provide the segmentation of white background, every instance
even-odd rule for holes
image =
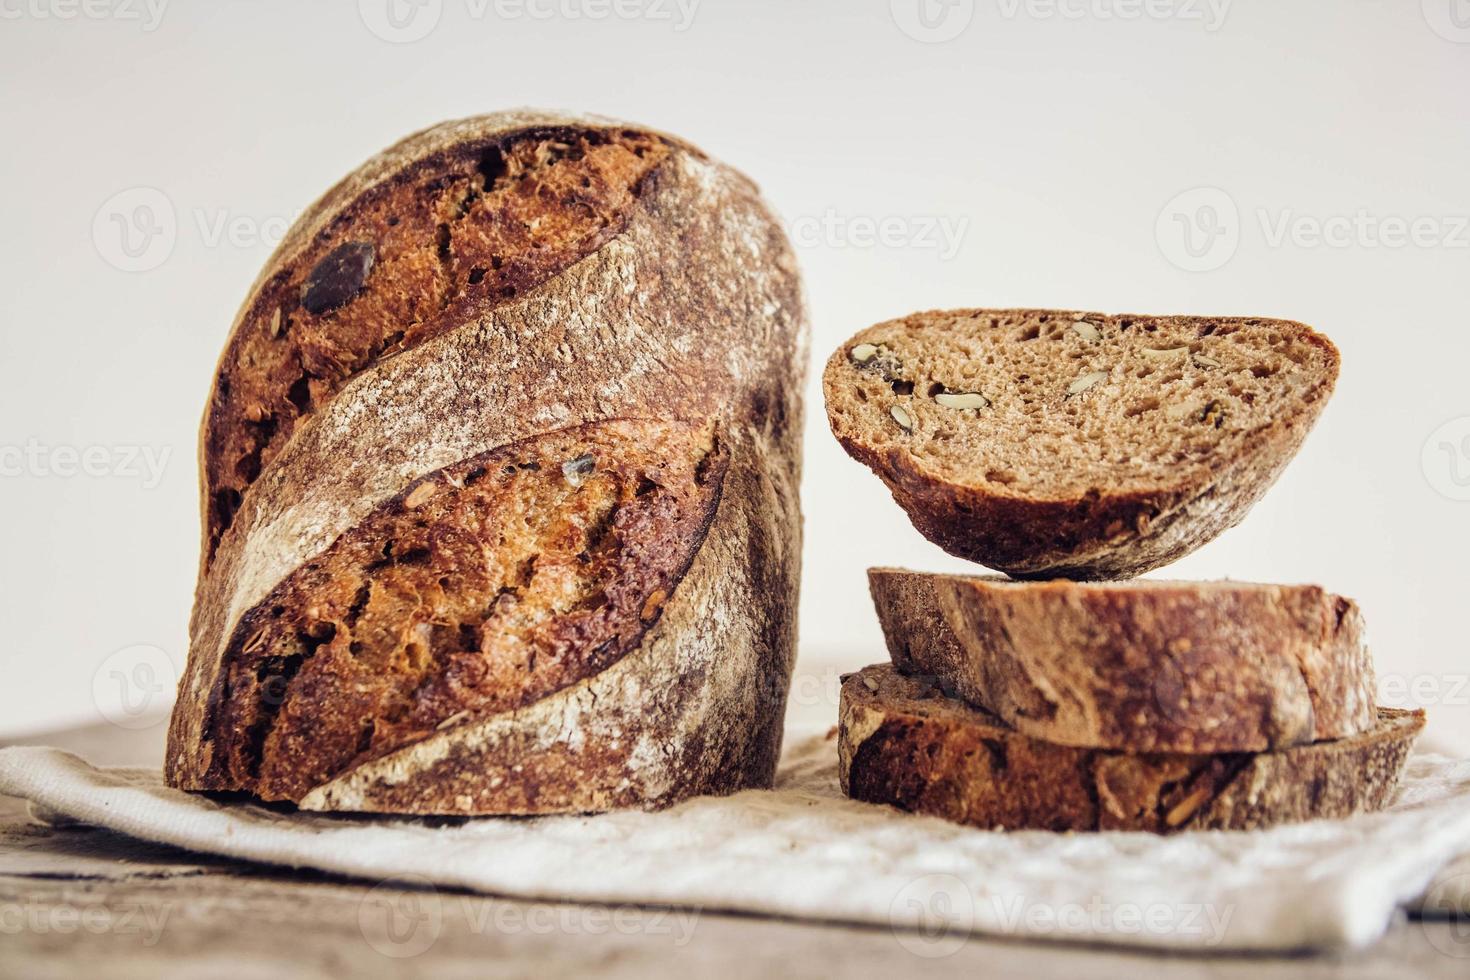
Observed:
[[[118,715],[113,682],[125,675],[155,691],[183,656],[198,542],[194,441],[214,362],[238,305],[286,220],[376,149],[437,120],[527,104],[623,116],[681,134],[756,177],[799,239],[814,325],[815,365],[857,328],[921,307],[1032,305],[1147,313],[1257,314],[1301,319],[1327,332],[1344,352],[1340,389],[1298,461],[1246,522],[1165,574],[1322,583],[1362,601],[1389,694],[1428,705],[1436,738],[1470,747],[1470,574],[1470,388],[1470,1],[1456,0],[926,0],[928,21],[906,0],[634,0],[424,0],[394,32],[380,0],[321,3],[109,0],[0,0],[0,193],[4,201],[0,253],[0,447],[33,448],[32,459],[4,461],[0,735]],[[806,712],[831,715],[829,671],[884,658],[863,575],[872,563],[963,571],[910,527],[876,480],[841,453],[825,428],[814,371],[809,393],[806,568],[802,612]],[[117,219],[166,230],[135,256],[124,253]],[[123,459],[130,446],[168,455],[158,480]],[[93,474],[65,475],[69,451],[91,448]],[[1311,236],[1322,224],[1343,233],[1330,245]],[[1396,239],[1417,218],[1419,241]]]

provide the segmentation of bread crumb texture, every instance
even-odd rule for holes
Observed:
[[[1302,324],[1268,319],[1122,316],[1043,310],[965,310],[918,314],[868,328],[840,347],[828,361],[823,383],[831,428],[849,453],[882,476],[922,532],[953,553],[1009,572],[1028,575],[1065,574],[1074,577],[1126,577],[1177,557],[1237,521],[1274,479],[1310,428],[1335,384],[1339,356],[1331,343]]]

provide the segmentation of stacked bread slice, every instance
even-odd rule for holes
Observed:
[[[840,740],[842,785],[850,796],[987,828],[1074,830],[1244,829],[1381,808],[1391,799],[1423,714],[1375,708],[1373,670],[1357,605],[1317,587],[1217,582],[1119,581],[1188,553],[1243,517],[1294,454],[1333,389],[1339,357],[1330,342],[1301,324],[1269,320],[1125,317],[1055,311],[963,311],[918,315],[865,330],[833,354],[823,378],[830,422],[842,445],[881,476],[922,533],[951,552],[1012,574],[1014,579],[870,569],[870,587],[892,660],[844,679]]]

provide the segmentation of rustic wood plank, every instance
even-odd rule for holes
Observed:
[[[78,880],[4,875],[0,881],[0,975],[21,977],[78,976],[154,977],[395,976],[406,977],[599,976],[904,976],[917,969],[938,975],[990,975],[1137,980],[1137,976],[1233,978],[1464,977],[1466,961],[1442,951],[1457,948],[1446,923],[1404,923],[1369,953],[1351,957],[1202,959],[1098,949],[970,939],[943,957],[924,957],[922,943],[890,931],[665,910],[519,902],[434,890],[413,890],[394,882],[374,888],[317,877],[217,875]]]

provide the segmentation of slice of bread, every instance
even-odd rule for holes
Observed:
[[[1242,519],[1296,452],[1333,390],[1340,355],[1329,340],[1298,323],[1265,319],[1122,316],[1039,310],[966,310],[918,314],[865,329],[833,353],[823,376],[830,427],[848,453],[879,474],[921,534],[954,555],[1021,577],[1128,578],[1193,551]]]
[[[1358,734],[1376,725],[1374,673],[1357,604],[1317,587],[1218,582],[1135,581],[1123,583],[1013,582],[995,577],[952,576],[870,568],[870,588],[893,662],[902,673],[933,677],[944,691],[992,713],[1021,733],[1058,744],[1139,752],[1258,752]]]
[[[1128,830],[1164,833],[1197,829],[1244,830],[1309,819],[1336,818],[1383,808],[1392,800],[1405,760],[1424,723],[1423,713],[1380,709],[1373,730],[1347,739],[1321,742],[1273,753],[1177,754],[1129,754],[1056,745],[1020,734],[991,715],[944,696],[931,681],[904,676],[890,665],[877,665],[848,677],[842,687],[839,743],[841,784],[849,797],[983,828],[1066,831]]]

